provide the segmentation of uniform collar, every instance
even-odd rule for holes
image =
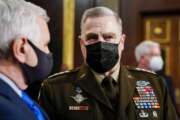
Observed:
[[[95,77],[99,85],[101,85],[102,81],[106,76],[103,74],[102,74],[95,72],[92,68],[91,70]],[[115,66],[117,67],[115,70],[110,76],[118,83],[119,74],[120,66],[120,65]]]
[[[16,84],[5,75],[1,73],[0,74],[0,79],[1,77],[0,81],[1,80],[10,86],[15,92],[16,93],[21,97],[22,95],[22,91],[18,88]]]
[[[120,111],[123,110],[125,110],[132,99],[132,97],[134,93],[136,84],[137,78],[133,75],[132,74],[128,69],[126,66],[121,65],[119,78],[119,89],[120,93],[119,100],[119,105],[121,109]]]
[[[113,109],[109,101],[101,89],[101,87],[98,83],[96,79],[94,74],[93,73],[87,65],[83,64],[80,69],[77,75],[77,77],[75,81],[75,86],[78,86],[84,90],[82,91],[84,91],[92,96],[97,100],[112,110],[114,110]],[[120,64],[118,81],[120,94],[119,99],[120,112],[122,110],[125,110],[133,95],[136,83],[136,79],[134,77],[126,67]]]
[[[76,79],[74,82],[75,82],[75,86],[79,86],[82,90],[91,95],[97,100],[103,104],[108,108],[112,110],[113,110],[113,108],[110,103],[106,96],[104,94],[94,75],[90,69],[88,65],[84,64],[81,66]]]

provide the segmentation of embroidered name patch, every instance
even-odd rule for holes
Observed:
[[[89,110],[89,106],[69,106],[69,110],[80,111],[85,111]]]

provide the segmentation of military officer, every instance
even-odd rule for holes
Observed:
[[[52,120],[172,120],[177,120],[177,114],[167,92],[167,89],[159,76],[155,73],[136,68],[127,67],[120,64],[121,54],[124,48],[125,35],[122,32],[121,20],[118,15],[108,8],[104,7],[97,7],[88,9],[84,13],[81,22],[81,38],[80,43],[84,61],[84,63],[81,67],[74,70],[62,73],[58,73],[48,78],[43,84],[40,93],[39,101],[42,106],[47,112]]]

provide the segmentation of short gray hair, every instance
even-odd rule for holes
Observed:
[[[119,23],[120,32],[122,32],[122,22],[118,14],[113,11],[110,9],[106,7],[100,6],[96,7],[95,7],[87,9],[83,14],[81,21],[81,33],[82,35],[83,27],[84,24],[88,18],[98,17],[107,16],[114,16],[117,21],[118,25]]]
[[[146,40],[140,43],[140,44],[136,46],[135,50],[135,54],[136,60],[138,63],[140,59],[144,54],[148,54],[153,47],[159,47],[160,49],[160,47],[159,43],[149,40]]]
[[[40,36],[40,31],[39,26],[37,22],[37,18],[38,16],[42,16],[45,21],[47,22],[49,21],[49,17],[47,15],[46,11],[40,7],[36,5],[29,2],[27,2],[23,0],[0,0],[0,57],[3,57],[8,55],[10,51],[9,50],[10,44],[11,44],[13,40],[18,39],[16,38],[24,36],[26,37],[33,42],[34,41],[38,41]]]

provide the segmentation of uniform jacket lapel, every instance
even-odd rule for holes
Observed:
[[[77,77],[76,84],[80,86],[85,92],[92,96],[101,103],[103,104],[110,109],[113,110],[113,109],[110,103],[103,93],[93,74],[90,70],[88,66],[86,65],[82,65],[79,72]]]
[[[132,98],[135,90],[136,81],[135,79],[127,69],[125,66],[121,65],[119,77],[119,92],[120,90],[119,94],[120,98],[119,96],[119,105],[118,116],[118,120],[122,119],[124,120],[128,119],[126,117],[126,112],[125,114],[126,109]]]

